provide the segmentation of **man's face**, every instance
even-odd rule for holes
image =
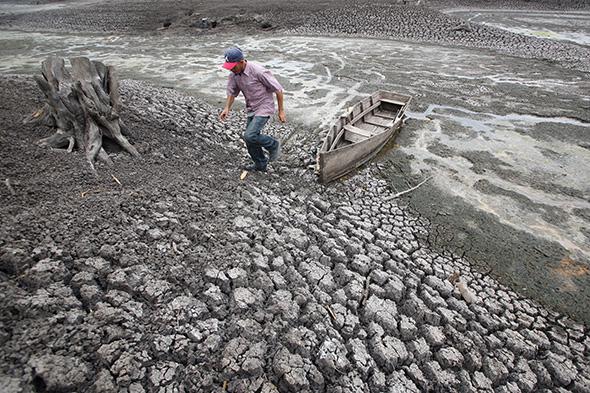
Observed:
[[[245,62],[246,61],[242,60],[234,66],[231,70],[234,74],[240,73],[244,70],[245,66]]]

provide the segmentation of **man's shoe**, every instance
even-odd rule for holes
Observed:
[[[280,141],[277,140],[277,144],[276,148],[269,152],[269,162],[276,161],[280,155],[281,151],[281,145]]]

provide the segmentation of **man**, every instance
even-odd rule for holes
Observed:
[[[237,96],[242,92],[245,98],[247,114],[247,123],[243,138],[254,164],[243,169],[251,171],[266,171],[268,162],[276,160],[280,153],[280,142],[271,136],[262,134],[261,131],[270,118],[275,112],[273,93],[275,94],[278,106],[278,118],[283,123],[287,122],[283,104],[283,88],[270,71],[259,64],[247,61],[239,48],[233,47],[225,50],[225,62],[222,67],[231,71],[227,85],[227,98],[225,107],[219,116],[220,121],[225,121]],[[264,148],[268,153],[268,157],[264,154]]]

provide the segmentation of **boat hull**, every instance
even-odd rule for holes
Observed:
[[[403,123],[403,115],[411,97],[389,92],[377,92],[370,97],[357,104],[346,114],[336,121],[326,136],[322,147],[318,153],[317,170],[320,182],[328,183],[354,170],[372,159],[390,139],[394,138],[399,132]],[[367,116],[371,116],[383,106],[388,106],[395,109],[390,110],[392,124],[387,126],[375,127],[379,132],[367,137],[360,137],[356,133],[353,142],[341,143],[339,141],[344,139],[344,133],[357,131],[365,133],[366,130],[353,127],[362,123]],[[387,105],[382,105],[381,98],[384,101],[389,100]],[[392,102],[400,105],[392,106]]]

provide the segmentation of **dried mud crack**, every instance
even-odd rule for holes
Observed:
[[[245,392],[542,391],[589,391],[590,341],[586,327],[520,296],[472,267],[459,256],[440,253],[428,247],[429,223],[395,200],[384,202],[394,192],[368,168],[356,176],[331,187],[320,186],[303,164],[311,143],[295,151],[286,146],[283,159],[266,175],[252,174],[240,182],[236,157],[243,156],[239,138],[239,121],[227,126],[216,122],[214,109],[195,98],[135,81],[122,81],[123,119],[138,134],[130,140],[143,151],[141,160],[114,153],[114,167],[98,166],[99,179],[87,178],[81,155],[39,149],[31,143],[48,131],[22,125],[22,114],[35,110],[41,98],[31,79],[6,76],[0,78],[3,124],[0,132],[3,177],[13,179],[14,194],[1,188],[0,265],[0,388],[3,392],[40,391],[151,392]],[[456,271],[477,300],[469,304],[448,280]],[[271,124],[270,130],[283,138],[291,130]],[[122,185],[112,181],[114,173]],[[10,99],[19,91],[19,100]]]
[[[441,190],[428,183],[400,200],[392,196],[424,179],[411,170],[412,155],[396,148],[346,180],[324,188],[309,169],[319,140],[306,126],[270,124],[268,130],[285,142],[282,157],[266,174],[251,173],[240,181],[240,162],[246,158],[240,135],[245,116],[235,111],[229,124],[218,123],[217,109],[198,98],[131,79],[121,81],[122,117],[130,131],[129,140],[142,155],[137,160],[113,146],[107,150],[114,165],[96,164],[97,176],[91,176],[83,153],[38,148],[34,143],[52,134],[47,128],[22,124],[45,100],[31,77],[2,73],[0,83],[0,392],[424,392],[590,392],[590,342],[586,262],[568,255],[560,245],[505,225],[455,198],[443,198]],[[588,149],[587,81],[589,46],[580,41],[544,39],[461,18],[476,7],[499,7],[530,28],[542,23],[583,25],[588,6],[580,0],[550,0],[542,2],[400,1],[293,2],[257,0],[219,3],[184,1],[0,1],[0,43],[9,71],[23,44],[31,51],[20,60],[24,66],[53,49],[44,46],[79,31],[70,44],[77,50],[93,49],[83,41],[109,34],[98,46],[121,39],[123,58],[148,63],[141,51],[165,52],[172,41],[182,64],[193,61],[191,41],[247,39],[264,41],[266,37],[309,39],[328,35],[342,40],[344,45],[317,43],[323,52],[317,63],[342,61],[338,56],[364,38],[395,52],[383,40],[397,40],[420,61],[397,75],[358,76],[358,59],[334,73],[323,63],[328,79],[347,79],[359,88],[340,82],[340,89],[346,92],[407,84],[424,116],[417,112],[397,142],[409,147],[423,119],[460,134],[470,130],[440,121],[454,116],[465,120],[479,113],[494,128],[512,115],[539,123],[531,143],[552,142]],[[547,166],[538,178],[520,174],[486,151],[458,152],[439,142],[424,146],[437,156],[463,159],[477,174],[493,171],[508,182],[531,186],[536,193],[558,189],[557,196],[587,201],[583,186],[549,182]],[[587,222],[590,215],[584,205],[566,212],[484,179],[472,186],[483,194],[505,197],[541,214],[548,223],[558,223],[573,215]],[[465,64],[435,62],[433,68],[421,67],[432,50],[434,58],[462,57],[452,50],[461,48]],[[574,10],[569,16],[549,13],[535,20],[526,10]],[[257,49],[261,55],[284,52],[283,58],[301,56],[280,47]],[[557,160],[564,150],[540,147],[543,158]],[[488,69],[483,73],[448,73],[448,67]],[[389,53],[377,53],[375,63],[392,65]],[[194,61],[206,63],[208,53],[196,51]],[[309,96],[325,94],[331,85],[325,84]],[[523,137],[532,130],[518,127],[514,131]],[[163,46],[141,46],[152,38]],[[587,225],[579,231],[589,238]]]

